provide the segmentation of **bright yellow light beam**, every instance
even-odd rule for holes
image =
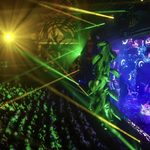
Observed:
[[[47,5],[48,4],[44,4],[44,3],[33,0],[29,0],[31,1],[38,4],[39,5],[46,8],[57,12],[65,15],[73,18],[87,23],[93,25],[97,25],[93,23],[84,19],[78,17],[65,12],[52,7]]]
[[[65,95],[62,93],[61,93],[56,89],[50,86],[48,86],[48,90],[49,89],[53,92],[59,96],[64,98],[65,99],[69,102],[76,106],[82,110],[93,116],[106,124],[115,129],[119,131],[132,139],[138,142],[138,143],[142,142],[140,140],[128,133],[115,125],[104,118],[89,110],[83,106],[78,103],[77,102],[66,95]]]
[[[70,73],[65,76],[59,78],[48,83],[44,84],[44,85],[37,88],[31,91],[26,93],[21,96],[18,97],[4,102],[0,104],[0,108],[2,108],[4,105],[15,102],[35,92],[36,92],[36,91],[48,86],[61,80],[65,78],[78,72],[79,72],[79,70],[75,70],[77,71],[74,71]]]
[[[102,14],[90,11],[77,8],[73,7],[69,7],[64,5],[55,4],[43,2],[46,4],[48,4],[52,6],[60,8],[65,9],[72,11],[79,12],[81,13],[93,15],[106,18],[113,19],[115,18],[112,16]]]

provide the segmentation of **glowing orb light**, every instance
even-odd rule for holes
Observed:
[[[4,41],[5,41],[9,43],[9,42],[13,42],[14,40],[15,39],[13,34],[11,33],[7,33],[5,34],[4,35]]]

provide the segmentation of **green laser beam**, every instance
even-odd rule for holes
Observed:
[[[42,65],[38,65],[38,66],[32,68],[27,71],[15,76],[15,77],[3,82],[4,83],[6,83],[14,80],[19,77],[21,77],[30,73],[36,70],[42,68],[40,67],[44,67]],[[66,56],[71,54],[72,53],[76,53],[74,52],[79,50],[73,50],[71,51],[70,51],[58,57],[54,58],[54,59],[44,63],[48,64],[47,65],[52,62],[56,60],[60,59]]]
[[[58,62],[54,61],[55,64],[60,68],[61,68],[64,73],[68,74],[68,73]],[[89,96],[87,92],[78,84],[78,86],[77,84],[78,88],[82,91],[78,91],[83,93],[87,96]],[[73,79],[71,76],[69,77],[72,79]]]
[[[129,11],[125,10],[102,10],[98,11],[92,11],[96,13],[109,14],[111,14],[114,13],[112,14],[117,13],[127,13]],[[74,12],[73,14],[77,15],[82,14],[81,12]],[[86,14],[85,13],[85,15],[86,15]],[[87,13],[87,15],[88,15],[88,14]]]
[[[76,93],[78,92],[82,92],[80,91],[79,90],[79,89],[73,85],[67,82],[68,81],[63,81],[59,79],[57,80],[57,79],[53,81],[55,82],[60,81],[61,82],[62,81],[61,85],[62,84],[67,90],[68,88],[68,91],[74,95],[77,99],[79,99],[82,104],[85,104],[83,105],[87,107],[88,105],[87,101],[85,101],[85,97],[84,98],[79,94]],[[43,85],[44,84],[45,84],[42,80],[33,75],[30,77],[32,78],[37,82]],[[77,71],[79,70],[75,71],[75,74]],[[87,99],[88,97],[89,96],[86,97]]]
[[[105,23],[100,23],[102,24],[99,24],[87,27],[84,28],[76,31],[76,32],[80,31],[87,30],[98,27],[105,25]]]
[[[116,130],[112,128],[108,127],[110,131],[120,139],[130,150],[135,150],[137,149],[133,147],[121,134]]]
[[[100,11],[94,11],[97,13],[127,13],[129,11],[125,10],[110,10],[104,11],[106,10],[102,10]]]
[[[21,50],[18,48],[16,49],[23,55],[27,56],[28,57],[37,63],[44,67],[50,71],[51,71],[57,74],[58,75],[62,76],[63,77],[77,85],[79,84],[75,81],[66,76],[60,72],[53,68],[48,65],[46,65],[48,64],[44,62],[39,59],[31,54],[32,53],[26,52],[28,51]]]

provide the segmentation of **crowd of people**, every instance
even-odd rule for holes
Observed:
[[[101,123],[71,104],[70,104],[60,97],[51,92],[46,88],[36,91],[28,95],[21,98],[17,101],[9,103],[8,99],[12,99],[16,97],[21,96],[25,93],[34,89],[33,87],[25,87],[21,84],[15,85],[6,83],[8,84],[1,84],[0,87],[1,87],[0,91],[3,95],[3,99],[1,100],[1,104],[7,101],[4,106],[0,110],[0,147],[3,149],[38,149],[42,150],[49,149],[60,150],[64,149],[66,150],[90,149],[111,149],[111,146],[115,147],[116,150],[121,146],[118,143],[107,130],[105,126]]]

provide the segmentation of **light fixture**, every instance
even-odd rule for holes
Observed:
[[[13,33],[5,33],[3,39],[4,37],[4,41],[9,43],[14,41],[15,38]]]

